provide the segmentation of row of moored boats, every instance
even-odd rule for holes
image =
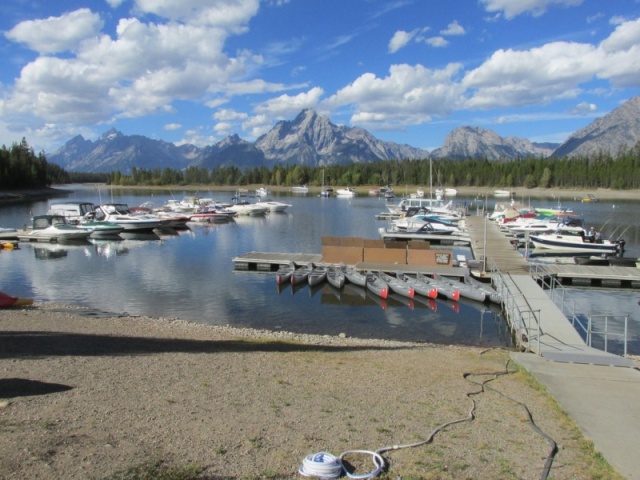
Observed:
[[[413,275],[399,271],[392,275],[382,271],[374,272],[370,271],[362,272],[352,266],[340,265],[330,265],[309,263],[298,267],[293,261],[281,266],[276,273],[276,282],[280,285],[289,282],[293,285],[307,284],[312,287],[325,282],[338,289],[342,289],[347,282],[363,287],[382,298],[387,298],[391,292],[409,298],[419,295],[429,298],[441,297],[456,301],[463,298],[481,302],[489,301],[495,303],[501,303],[500,295],[489,285],[478,281],[468,276],[461,282],[435,273],[431,277],[421,273]]]
[[[130,207],[124,203],[109,203],[98,205],[84,201],[52,202],[46,214],[34,216],[31,224],[19,238],[26,241],[42,240],[53,241],[68,241],[81,240],[91,237],[95,238],[116,237],[122,233],[142,233],[164,228],[181,229],[188,228],[188,223],[222,223],[230,221],[235,217],[243,215],[250,216],[265,215],[272,212],[283,212],[292,205],[286,203],[263,200],[255,202],[239,199],[232,203],[222,203],[209,199],[201,199],[197,197],[186,197],[182,200],[170,200],[164,205],[156,208],[149,202],[136,207]]]

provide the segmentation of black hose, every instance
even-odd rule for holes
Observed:
[[[489,389],[503,397],[521,406],[525,411],[529,420],[530,425],[533,430],[541,436],[546,439],[551,448],[546,458],[541,476],[541,480],[546,480],[549,476],[552,465],[558,450],[557,443],[548,434],[543,431],[536,425],[532,415],[526,404],[516,400],[488,385],[489,382],[495,380],[501,376],[514,373],[508,369],[510,359],[506,363],[504,372],[481,372],[467,373],[463,374],[463,378],[468,381],[481,387],[481,392],[484,392],[485,388]],[[481,382],[477,382],[470,380],[470,376],[490,376],[494,377]]]

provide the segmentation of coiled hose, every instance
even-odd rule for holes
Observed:
[[[504,371],[496,372],[469,372],[462,374],[465,380],[480,387],[478,391],[469,392],[465,394],[471,401],[471,407],[466,417],[444,423],[437,427],[423,440],[413,443],[383,447],[374,451],[362,450],[355,450],[345,451],[338,458],[327,452],[320,452],[306,456],[298,472],[302,475],[308,477],[315,477],[323,479],[332,479],[337,478],[343,473],[350,478],[359,480],[373,478],[382,472],[386,466],[382,454],[389,451],[417,447],[430,443],[438,432],[451,425],[474,420],[475,419],[476,401],[471,397],[484,393],[486,388],[519,405],[524,409],[528,417],[531,428],[537,433],[546,439],[551,448],[546,458],[544,467],[540,479],[544,480],[548,478],[553,461],[558,451],[557,443],[536,425],[530,411],[526,405],[487,385],[499,377],[515,372],[509,370],[510,360],[507,360]],[[350,454],[360,454],[371,455],[376,469],[364,474],[356,475],[349,472],[344,465],[343,459]],[[474,376],[488,376],[493,377],[477,383],[469,378]]]

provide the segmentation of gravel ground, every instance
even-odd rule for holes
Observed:
[[[305,455],[326,450],[336,455],[352,449],[372,450],[426,440],[436,431],[429,443],[383,453],[387,466],[381,478],[472,479],[541,479],[551,444],[531,426],[525,404],[537,427],[559,444],[549,479],[620,478],[599,460],[570,420],[535,382],[509,360],[509,351],[291,334],[194,324],[172,319],[88,316],[81,310],[54,304],[38,304],[30,308],[0,311],[0,479],[105,479],[134,466],[163,462],[168,465],[198,464],[203,470],[201,478],[296,478]],[[369,457],[349,454],[347,461],[359,474],[374,470]],[[458,421],[442,429],[438,426]]]

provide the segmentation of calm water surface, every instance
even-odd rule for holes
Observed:
[[[76,245],[23,244],[17,251],[0,251],[0,290],[14,295],[32,297],[39,301],[80,304],[100,311],[185,319],[201,323],[334,335],[343,332],[352,337],[416,340],[438,343],[489,346],[512,345],[498,307],[464,301],[458,303],[415,298],[412,302],[396,297],[383,301],[356,287],[349,286],[339,293],[327,284],[319,288],[277,288],[274,274],[234,271],[232,258],[252,251],[321,253],[321,236],[356,236],[379,239],[378,228],[387,225],[373,216],[386,209],[385,200],[363,196],[350,199],[284,195],[272,198],[293,204],[284,214],[239,218],[228,224],[195,226],[186,231]],[[627,222],[638,206],[638,202],[581,204],[579,200],[562,205],[584,213],[586,218],[598,227],[606,223],[604,233],[624,230],[629,256],[640,256],[639,228]],[[640,315],[636,291],[608,291],[583,296],[584,289],[574,289],[582,311],[604,310],[607,305],[630,314],[634,339],[629,348],[640,352]],[[192,192],[107,191],[77,186],[69,189],[68,199],[85,200],[97,203],[113,200],[135,206],[152,199],[158,206],[171,198],[180,198]],[[28,222],[31,215],[46,213],[47,201],[0,208],[0,227],[19,227]],[[199,196],[228,201],[231,194],[226,192],[199,192]],[[485,201],[461,197],[456,202],[467,202],[471,212]],[[554,205],[553,199],[537,199],[535,205]],[[489,209],[496,201],[488,199]],[[468,253],[464,248],[455,253]]]

